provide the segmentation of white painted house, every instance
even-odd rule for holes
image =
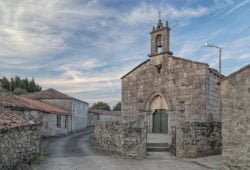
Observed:
[[[51,89],[44,90],[39,92],[31,93],[27,95],[24,95],[25,97],[33,99],[36,99],[51,105],[58,107],[67,111],[70,112],[71,116],[71,127],[72,131],[77,131],[81,130],[87,126],[88,122],[88,112],[89,104],[86,102],[75,98],[58,91],[54,89],[50,88]]]

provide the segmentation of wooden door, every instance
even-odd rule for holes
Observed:
[[[154,114],[153,115],[153,133],[166,133],[164,134],[168,133],[168,115],[165,110],[161,110],[163,109],[159,110],[156,110]]]
[[[161,110],[161,133],[167,134],[168,132],[168,115],[165,110]]]

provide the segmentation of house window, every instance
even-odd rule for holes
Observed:
[[[68,116],[65,116],[65,127],[67,130],[68,126]]]
[[[57,128],[61,128],[61,115],[57,115]]]

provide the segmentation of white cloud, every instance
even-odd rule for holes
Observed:
[[[62,50],[67,47],[67,41],[71,36],[75,36],[74,33],[82,25],[87,28],[87,21],[91,21],[91,18],[96,17],[101,17],[106,16],[112,13],[111,9],[108,13],[105,8],[101,8],[96,1],[89,1],[85,0],[85,3],[81,4],[77,4],[70,1],[64,0],[13,0],[11,1],[0,1],[0,49],[2,58],[8,56],[19,56],[20,60],[29,58],[30,59],[53,52],[57,52],[58,50]]]
[[[223,16],[229,15],[230,14],[242,7],[249,3],[250,3],[250,0],[244,0],[244,1],[240,3],[237,5],[236,5],[224,14]]]
[[[173,6],[169,5],[165,5],[163,6],[159,9],[156,7],[152,5],[144,3],[143,2],[140,6],[136,7],[129,12],[124,14],[122,20],[123,18],[123,21],[133,24],[143,23],[155,21],[158,19],[158,11],[160,10],[162,14],[162,18],[175,19],[181,19],[193,17],[198,17],[207,14],[209,11],[209,9],[205,7],[189,8],[185,7],[183,8],[176,8]]]
[[[87,97],[90,101],[97,101],[101,99],[109,102],[120,100],[116,90],[120,88],[120,77],[129,71],[134,66],[147,57],[149,41],[145,41],[148,32],[151,28],[145,26],[146,24],[153,23],[155,24],[158,19],[158,9],[156,4],[143,3],[131,9],[122,11],[118,9],[105,6],[97,0],[70,1],[66,0],[0,0],[0,63],[1,71],[6,69],[7,71],[17,69],[27,72],[27,75],[35,75],[36,80],[45,88],[53,87],[67,93],[93,93],[93,98]],[[182,35],[180,39],[171,42],[176,43],[183,42],[175,49],[176,54],[181,57],[187,57],[200,61],[209,62],[212,66],[216,66],[216,51],[211,51],[199,56],[199,50],[205,41],[213,40],[214,33],[208,36],[199,34],[191,35],[186,37]],[[179,26],[188,24],[192,18],[203,16],[219,8],[207,7],[177,7],[170,5],[164,5],[159,8],[162,13],[162,18],[170,19],[173,26],[177,21]],[[248,40],[239,40],[238,43],[244,43],[244,46],[238,47],[237,41],[224,49],[223,54],[224,58],[230,58],[236,55],[238,60],[247,60],[249,51],[247,49]],[[236,1],[228,0],[220,0],[221,8],[224,8],[224,4],[228,4],[226,7],[233,5]],[[96,93],[107,89],[109,94],[101,96]],[[230,11],[239,9],[244,3],[240,4]],[[36,73],[37,69],[45,71],[45,73]],[[236,51],[237,48],[242,50],[245,54]],[[15,75],[20,73],[7,73]]]
[[[92,69],[98,67],[102,65],[102,63],[100,63],[97,59],[88,57],[84,57],[84,59],[79,59],[75,61],[76,60],[71,61],[70,63],[64,64],[60,66],[59,66],[58,70],[69,72],[73,70],[82,70],[80,71]]]

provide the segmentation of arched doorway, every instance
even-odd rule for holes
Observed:
[[[168,134],[169,130],[169,111],[168,113],[169,107],[164,96],[160,93],[156,93],[156,94],[150,97],[147,105],[148,109],[149,111],[150,109],[150,113],[148,116],[148,132],[151,133],[159,133]]]
[[[168,113],[167,115],[166,110],[162,109],[157,109],[153,114],[153,122],[152,133],[160,133],[167,134],[168,132]]]
[[[171,144],[170,119],[172,116],[172,112],[171,101],[162,92],[155,92],[149,96],[146,102],[145,108],[149,111],[148,118],[148,124],[147,145],[147,154],[151,155],[153,151],[154,152],[165,152],[169,151],[169,147]]]

